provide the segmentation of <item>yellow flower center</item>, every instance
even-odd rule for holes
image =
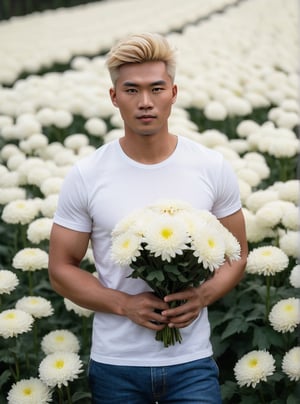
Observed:
[[[55,363],[55,367],[59,369],[62,369],[64,366],[64,361],[62,360],[57,360]]]
[[[263,256],[269,256],[273,253],[269,250],[264,250],[262,253]]]
[[[123,248],[126,249],[129,247],[130,243],[130,241],[129,240],[125,240],[122,245]]]
[[[35,305],[39,302],[38,301],[36,298],[31,298],[30,300],[30,304]]]
[[[285,304],[284,310],[288,312],[289,312],[293,311],[294,307],[292,306],[294,305],[288,304],[286,306]]]
[[[162,228],[161,234],[163,238],[168,239],[171,237],[172,237],[173,233],[173,231],[172,230],[168,228],[164,228],[163,230]]]
[[[253,358],[255,359],[251,359],[249,362],[249,367],[253,368],[257,366],[258,362],[257,359]]]
[[[208,242],[209,247],[214,248],[215,246],[215,241],[213,239],[209,239]]]
[[[28,387],[23,389],[23,394],[27,396],[28,396],[32,394],[32,389]]]
[[[59,336],[56,336],[55,340],[58,342],[60,342],[64,341],[64,337],[61,335],[57,335]]]
[[[27,251],[26,249],[25,255],[32,256],[36,255],[36,252],[32,249],[28,249]]]
[[[14,319],[15,319],[16,315],[14,314],[16,313],[10,312],[5,315],[5,319],[9,320]]]
[[[20,201],[17,205],[17,208],[22,209],[25,207],[25,203],[21,202]]]

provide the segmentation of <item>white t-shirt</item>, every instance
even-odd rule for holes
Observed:
[[[96,267],[101,283],[106,287],[120,290],[132,294],[150,290],[143,280],[127,278],[132,269],[117,266],[111,259],[111,231],[122,218],[133,211],[161,199],[174,199],[186,201],[196,208],[208,210],[220,218],[230,215],[240,209],[241,205],[237,180],[232,170],[221,154],[183,137],[178,137],[178,144],[172,155],[158,164],[148,165],[139,163],[129,158],[123,151],[118,140],[106,144],[87,157],[76,163],[67,176],[62,189],[54,222],[70,229],[83,232],[90,232]],[[95,313],[94,318],[91,357],[96,361],[109,364],[140,366],[165,366],[187,362],[212,355],[212,348],[210,342],[210,328],[205,307],[197,319],[189,326],[180,330],[183,338],[183,343],[164,348],[162,343],[155,340],[155,331],[140,326],[125,317],[106,313]]]

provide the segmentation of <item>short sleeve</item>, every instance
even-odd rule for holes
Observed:
[[[92,221],[88,211],[88,193],[78,167],[75,164],[65,178],[59,196],[58,204],[53,221],[57,224],[76,231],[87,232],[91,232],[92,226]]]
[[[218,176],[216,200],[213,206],[212,212],[216,217],[220,218],[228,216],[238,211],[241,207],[241,203],[239,186],[237,177],[229,163],[224,159],[220,167],[220,171]]]

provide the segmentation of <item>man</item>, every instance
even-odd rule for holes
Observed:
[[[49,270],[52,285],[58,293],[95,312],[89,378],[94,403],[128,403],[132,404],[161,403],[207,403],[216,404],[221,402],[217,368],[212,356],[207,307],[232,289],[243,276],[247,253],[247,243],[237,181],[231,169],[221,155],[185,138],[168,132],[168,119],[177,95],[177,87],[174,83],[175,67],[174,51],[163,36],[146,33],[129,37],[117,44],[108,55],[107,64],[113,83],[110,93],[111,101],[119,110],[124,122],[124,136],[101,147],[88,157],[78,162],[68,175],[62,189],[51,236]],[[200,286],[167,296],[162,300],[156,297],[142,280],[127,278],[128,272],[111,261],[111,231],[122,218],[138,208],[144,207],[162,198],[186,201],[196,208],[209,210],[228,228],[239,241],[241,246],[241,259],[230,264],[226,263],[218,270],[214,277]],[[179,327],[183,338],[182,343],[165,348],[161,342],[155,340],[155,332],[166,327]],[[99,280],[79,267],[91,238]],[[174,300],[182,300],[186,303],[172,310],[168,304]]]

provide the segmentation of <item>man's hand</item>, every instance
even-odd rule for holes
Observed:
[[[167,317],[159,313],[165,310],[169,307],[167,303],[160,299],[150,292],[145,292],[135,295],[128,295],[124,309],[124,315],[137,324],[150,329],[158,331],[164,328],[168,322]]]
[[[174,301],[184,301],[181,305],[175,308],[171,308],[164,310],[161,314],[169,319],[168,327],[182,328],[186,327],[192,323],[199,315],[203,307],[201,300],[201,296],[199,293],[197,288],[190,288],[183,291],[169,295],[164,298],[164,301],[169,304]]]

